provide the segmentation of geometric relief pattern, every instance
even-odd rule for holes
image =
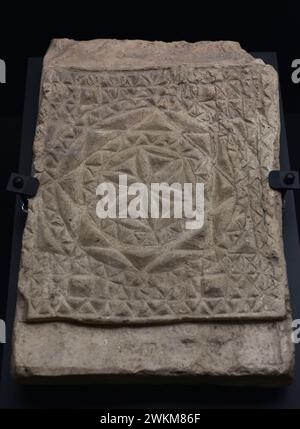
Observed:
[[[279,140],[277,79],[272,68],[261,64],[243,66],[158,68],[145,70],[92,72],[63,69],[49,69],[44,72],[39,116],[34,147],[34,171],[40,182],[39,194],[29,202],[29,212],[24,234],[19,288],[26,301],[26,321],[64,320],[98,324],[155,323],[216,319],[251,319],[283,317],[285,312],[284,293],[286,278],[281,233],[281,203],[279,194],[268,187],[267,172],[278,167]],[[201,230],[186,230],[182,219],[99,219],[96,215],[96,186],[103,181],[117,183],[120,174],[127,174],[129,182],[205,183],[205,219]]]

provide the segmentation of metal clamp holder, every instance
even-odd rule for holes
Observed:
[[[39,186],[39,182],[37,178],[23,175],[18,173],[11,173],[6,189],[8,191],[17,194],[21,197],[21,207],[23,212],[27,214],[28,208],[28,198],[31,198],[35,196],[37,192]]]
[[[281,191],[283,195],[287,190],[300,190],[299,172],[297,171],[288,171],[274,170],[269,173],[268,179],[269,183],[269,184],[272,189]]]

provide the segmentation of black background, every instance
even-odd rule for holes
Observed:
[[[176,40],[185,40],[191,42],[201,40],[234,40],[240,42],[241,46],[248,51],[276,51],[278,56],[280,80],[290,156],[292,169],[299,170],[300,156],[300,84],[294,84],[291,79],[291,63],[296,58],[300,58],[300,2],[284,1],[267,3],[261,2],[219,2],[213,1],[175,2],[170,3],[143,1],[138,3],[128,2],[94,2],[66,3],[42,2],[30,5],[27,1],[24,5],[15,3],[1,4],[0,11],[0,58],[6,62],[7,83],[0,85],[0,187],[1,191],[0,210],[1,227],[0,294],[0,318],[5,319],[5,314],[14,207],[14,196],[4,192],[10,171],[18,171],[18,163],[27,62],[27,57],[43,57],[52,38],[72,38],[78,40],[98,38],[138,39],[171,41]],[[300,212],[300,198],[296,195],[296,203],[299,226]]]

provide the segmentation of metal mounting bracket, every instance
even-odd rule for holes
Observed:
[[[35,196],[37,192],[39,186],[39,182],[37,178],[23,175],[18,173],[11,173],[6,189],[8,191],[20,195],[22,202],[22,211],[27,213],[28,203],[28,198],[31,198]]]
[[[283,193],[288,190],[300,190],[299,173],[298,171],[290,171],[274,170],[269,173],[268,179],[269,183],[269,184],[272,189],[281,191]]]

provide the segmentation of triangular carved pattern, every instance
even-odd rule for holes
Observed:
[[[87,323],[152,323],[188,320],[277,318],[284,314],[283,267],[281,249],[270,225],[278,199],[264,184],[268,166],[277,162],[273,157],[276,129],[264,98],[268,89],[260,67],[178,68],[123,72],[85,72],[53,69],[44,76],[41,107],[35,142],[35,172],[41,183],[37,197],[30,202],[30,211],[24,234],[19,288],[27,301],[27,320],[72,320]],[[99,220],[96,215],[96,186],[103,181],[117,182],[120,173],[127,174],[130,182],[203,182],[205,186],[205,224],[202,230],[191,231],[184,229],[184,219],[111,219]]]

